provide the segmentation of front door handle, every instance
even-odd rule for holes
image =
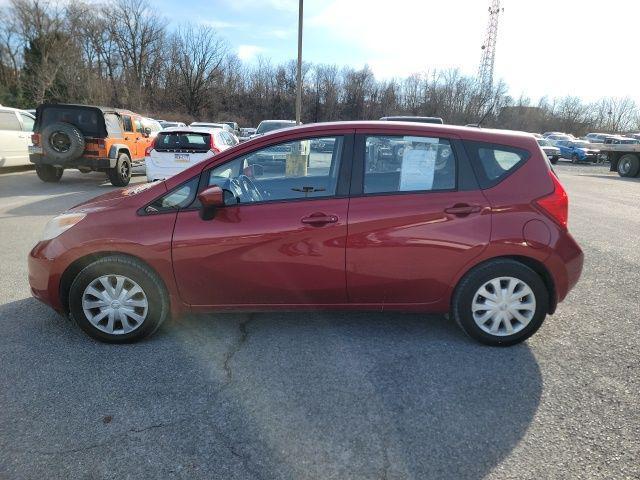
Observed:
[[[327,215],[323,213],[315,213],[301,219],[301,222],[305,224],[320,225],[330,223],[335,223],[338,221],[338,217],[335,215]]]
[[[481,208],[479,205],[470,205],[465,203],[461,203],[455,205],[451,207],[445,208],[444,212],[459,216],[465,216],[474,213],[480,212]]]

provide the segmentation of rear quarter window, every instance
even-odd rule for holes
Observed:
[[[486,189],[495,186],[523,165],[530,158],[530,153],[526,150],[518,148],[496,144],[480,142],[464,141],[465,147],[471,159],[472,165],[478,179],[481,188]]]

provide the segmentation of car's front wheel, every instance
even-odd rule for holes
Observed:
[[[98,340],[109,343],[126,343],[139,340],[155,332],[169,314],[168,296],[164,285],[156,273],[143,263],[125,256],[113,255],[97,260],[81,270],[72,283],[69,293],[69,306],[71,318],[88,334]]]
[[[453,317],[466,334],[480,342],[495,346],[509,346],[523,341],[535,333],[542,324],[548,311],[548,292],[542,279],[536,272],[521,263],[512,260],[502,259],[486,263],[474,269],[465,275],[456,288],[452,302]]]

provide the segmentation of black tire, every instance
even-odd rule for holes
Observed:
[[[637,176],[640,171],[640,160],[637,155],[631,154],[625,154],[620,158],[618,162],[617,167],[618,174],[622,177],[633,177]]]
[[[131,161],[129,157],[126,153],[121,153],[119,156],[115,167],[108,170],[108,176],[110,181],[113,186],[120,187],[124,187],[128,185],[130,181],[131,175]]]
[[[70,318],[87,334],[97,340],[108,343],[131,343],[142,339],[154,333],[168,317],[170,311],[167,291],[162,281],[154,271],[141,262],[129,257],[118,255],[113,255],[97,260],[81,270],[72,283],[69,292],[69,299]],[[138,284],[143,291],[148,303],[148,310],[145,318],[133,331],[126,333],[113,334],[105,332],[99,329],[90,322],[83,309],[82,300],[85,289],[95,280],[106,275],[119,275],[129,278]]]
[[[42,131],[42,146],[45,156],[58,162],[63,163],[74,160],[80,157],[84,151],[85,147],[85,140],[83,135],[78,128],[71,124],[63,122],[57,122],[45,127]]]
[[[536,332],[542,324],[548,311],[549,299],[549,294],[544,282],[538,274],[528,267],[516,261],[505,259],[498,259],[480,265],[469,272],[461,279],[455,290],[452,301],[452,313],[454,318],[463,331],[472,338],[482,343],[493,346],[510,346],[524,341]],[[473,299],[480,288],[487,282],[498,277],[511,277],[520,280],[529,286],[535,298],[536,306],[534,314],[528,324],[522,329],[511,335],[500,336],[491,334],[481,329],[476,323],[473,317],[472,308]]]
[[[579,156],[578,158],[577,154],[572,154],[571,158],[571,162],[575,164],[579,162]]]
[[[52,166],[52,165],[41,164],[35,166],[36,173],[39,179],[47,183],[54,183],[58,182],[61,178],[63,174],[63,169],[61,168]]]
[[[556,164],[558,163],[559,157],[557,156],[553,156],[550,160],[551,164],[555,165]]]

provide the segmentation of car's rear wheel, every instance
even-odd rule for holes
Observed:
[[[552,156],[550,160],[551,164],[555,164],[554,165],[558,163],[559,157],[557,156]]]
[[[466,274],[457,286],[452,302],[452,311],[454,318],[459,325],[469,336],[482,343],[495,346],[509,346],[523,341],[532,335],[542,325],[548,310],[548,292],[542,279],[535,271],[516,261],[505,259],[483,264]]]
[[[131,176],[131,161],[129,157],[126,153],[121,153],[118,158],[115,167],[108,170],[108,176],[110,181],[113,186],[122,187],[126,186],[129,184]]]
[[[579,158],[577,154],[572,154],[571,158],[571,162],[574,163],[574,164],[579,162]]]
[[[35,167],[38,178],[44,182],[49,183],[53,183],[58,182],[61,178],[63,174],[63,168],[55,167],[51,165],[40,164]]]
[[[640,171],[640,159],[636,155],[630,154],[626,154],[619,159],[617,167],[617,171],[621,177],[633,177],[637,176]]]
[[[126,343],[139,340],[155,332],[169,314],[168,296],[161,280],[149,267],[138,261],[124,256],[114,255],[97,260],[86,267],[78,274],[72,283],[69,293],[69,306],[71,318],[88,334],[95,339],[109,343]]]

